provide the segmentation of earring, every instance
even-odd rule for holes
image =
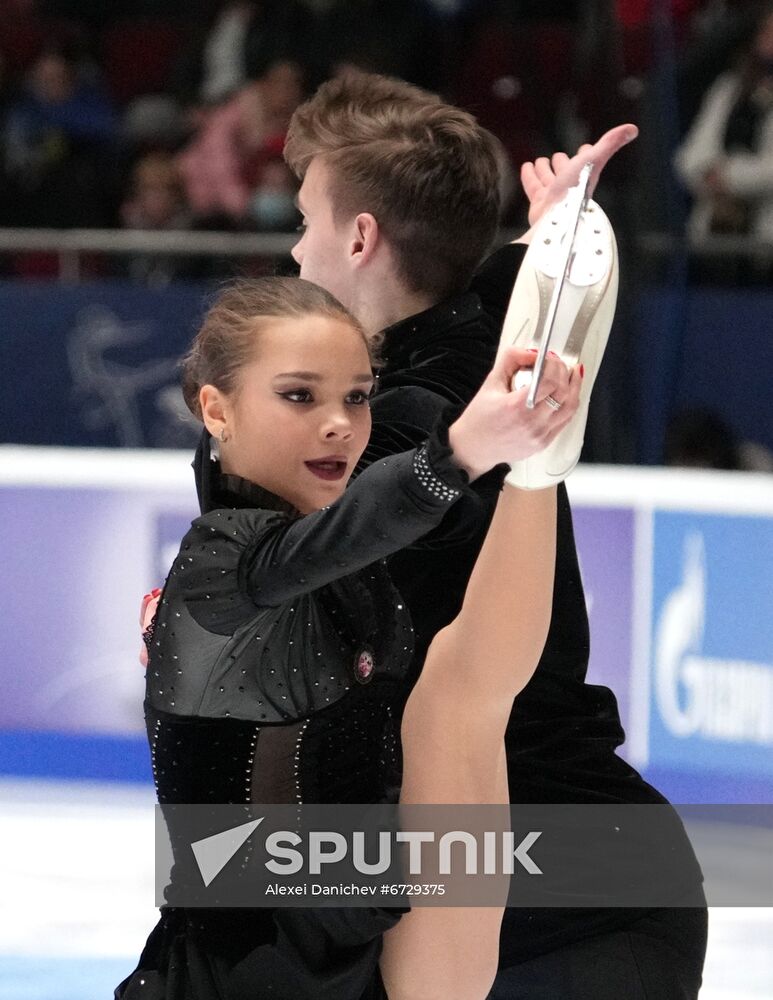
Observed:
[[[218,439],[221,443],[227,442],[228,436],[224,427],[220,431]]]

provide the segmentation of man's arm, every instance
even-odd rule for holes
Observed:
[[[410,366],[395,367],[379,379],[379,386],[371,402],[372,428],[370,440],[357,468],[357,475],[372,463],[419,445],[438,424],[448,427],[478,391],[492,367],[498,346],[499,330],[482,314],[466,333],[454,330],[440,348],[437,343],[426,345],[410,355]],[[415,543],[415,547],[423,549],[462,544],[477,536],[490,517],[496,495],[501,487],[506,468],[499,466],[477,479],[448,513],[439,527]]]
[[[551,208],[563,199],[570,188],[578,184],[581,170],[589,162],[594,163],[594,170],[590,179],[589,194],[592,195],[604,168],[613,155],[638,136],[638,127],[629,123],[611,128],[594,144],[583,144],[571,159],[566,153],[558,152],[551,157],[540,157],[533,161],[524,163],[521,168],[521,179],[524,191],[530,203],[528,218],[531,227]],[[515,242],[530,242],[531,228]]]
[[[513,242],[498,249],[485,260],[473,278],[472,289],[479,295],[484,310],[488,319],[497,329],[501,330],[510,300],[515,280],[528,246],[521,242]]]
[[[589,182],[589,192],[594,190],[606,165],[614,154],[638,136],[638,129],[633,124],[624,124],[608,130],[594,145],[584,144],[572,158],[560,151],[550,158],[542,157],[522,165],[521,177],[524,190],[530,202],[529,219],[532,228],[510,244],[500,248],[486,259],[474,277],[471,288],[480,297],[487,320],[498,332],[503,325],[514,283],[534,227],[542,216],[565,197],[569,189],[578,183],[580,172],[586,163],[593,162],[595,166]]]

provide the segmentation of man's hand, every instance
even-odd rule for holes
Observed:
[[[153,622],[158,606],[161,594],[161,588],[154,588],[151,592],[143,596],[139,618],[140,626],[142,633],[142,640],[139,658],[142,666],[147,669],[148,661],[148,654],[149,638],[152,638]]]
[[[589,194],[593,192],[607,161],[624,146],[638,136],[638,128],[632,124],[624,124],[609,130],[594,145],[584,144],[572,158],[562,152],[555,153],[551,158],[542,157],[521,166],[521,179],[524,191],[530,202],[528,221],[532,227],[553,206],[563,200],[568,190],[579,182],[579,174],[586,163],[593,162],[595,166],[590,179]],[[520,241],[529,242],[523,236]]]
[[[496,465],[526,458],[544,449],[568,423],[577,410],[581,377],[581,366],[569,371],[559,357],[551,352],[546,359],[534,409],[526,409],[527,387],[514,391],[510,388],[516,371],[533,368],[536,351],[512,347],[500,351],[493,368],[478,392],[449,430],[449,441],[457,464],[474,480]],[[556,410],[545,400],[548,396],[561,405]]]

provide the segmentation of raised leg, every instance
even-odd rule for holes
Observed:
[[[501,494],[489,532],[470,579],[461,613],[431,644],[421,676],[408,701],[403,722],[404,776],[400,802],[407,804],[509,803],[503,738],[515,696],[528,682],[539,660],[550,624],[555,559],[556,489],[525,492],[507,485]],[[415,908],[385,937],[381,971],[391,1000],[483,1000],[496,976],[500,927],[506,896],[505,882],[501,907]]]

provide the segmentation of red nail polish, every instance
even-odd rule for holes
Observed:
[[[529,348],[531,349],[527,349],[528,353],[532,353],[537,354],[539,353],[538,349],[534,348]]]
[[[548,354],[548,356],[558,358],[558,357],[557,353],[553,351],[549,351]]]
[[[584,366],[582,363],[580,366],[580,377],[583,378],[584,378],[584,370],[585,372]]]

